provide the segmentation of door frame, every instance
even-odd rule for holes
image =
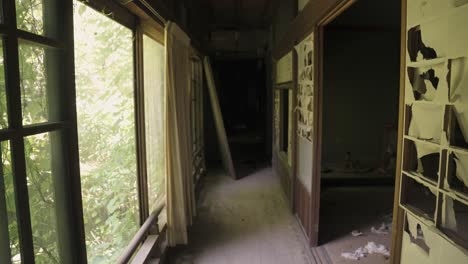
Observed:
[[[313,161],[313,186],[311,202],[315,211],[313,222],[314,220],[318,229],[320,202],[320,176],[322,137],[323,128],[322,125],[323,117],[322,113],[323,99],[323,80],[324,64],[323,60],[324,48],[324,36],[325,26],[331,22],[339,15],[358,0],[345,0],[339,4],[332,10],[325,15],[323,19],[318,22],[315,32],[315,62],[317,66],[316,77],[316,88],[315,90],[317,99],[314,99],[315,122],[316,126],[314,146],[314,154],[316,158]],[[405,82],[404,73],[406,66],[406,16],[407,0],[401,0],[401,33],[400,56],[400,87],[399,102],[398,125],[397,157],[396,162],[393,213],[391,241],[391,249],[390,263],[396,264],[400,263],[402,246],[402,239],[404,223],[404,212],[399,205],[400,201],[400,194],[401,177],[400,173],[402,164],[402,149],[403,135],[405,98]],[[311,239],[311,246],[318,245]]]

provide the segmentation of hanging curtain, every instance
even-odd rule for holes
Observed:
[[[166,152],[167,156],[166,160],[167,174],[166,188],[167,200],[167,215],[168,237],[169,245],[174,246],[178,244],[185,244],[188,242],[187,233],[187,226],[192,224],[192,219],[195,214],[195,204],[194,183],[192,175],[192,145],[190,119],[190,108],[191,104],[190,99],[190,38],[175,23],[169,22],[166,26],[166,77],[167,97],[166,112],[167,116],[166,121]]]

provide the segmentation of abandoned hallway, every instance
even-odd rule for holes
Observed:
[[[229,263],[233,264],[240,263],[277,264],[286,263],[309,264],[314,262],[299,224],[288,208],[287,202],[282,191],[278,178],[274,176],[272,169],[259,167],[248,176],[236,181],[220,170],[214,170],[209,173],[204,180],[203,187],[198,203],[198,213],[194,224],[189,230],[189,245],[178,248],[170,262],[176,264],[189,264],[193,263],[208,264]]]
[[[0,0],[0,264],[446,264],[468,264],[468,26],[468,0]]]

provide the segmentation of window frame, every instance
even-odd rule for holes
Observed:
[[[151,214],[150,209],[149,200],[148,179],[146,149],[145,107],[144,76],[144,51],[143,36],[148,37],[164,46],[165,46],[165,37],[164,26],[152,21],[151,19],[141,19],[135,29],[135,43],[134,48],[135,60],[135,79],[136,83],[135,88],[135,105],[137,137],[137,160],[138,182],[140,206],[140,225],[142,225]],[[165,202],[165,194],[160,199],[161,203]]]
[[[42,2],[44,10],[51,10],[42,19],[51,19],[53,35],[49,36],[37,35],[17,28],[16,0],[3,0],[3,22],[0,26],[0,35],[3,41],[3,48],[8,120],[8,128],[0,130],[0,141],[6,141],[10,143],[15,201],[18,226],[21,259],[23,263],[35,263],[35,258],[31,222],[25,150],[25,145],[24,141],[26,137],[46,133],[60,132],[58,147],[60,153],[55,154],[65,157],[66,162],[61,163],[60,169],[61,175],[52,175],[55,195],[54,205],[58,238],[58,250],[61,261],[69,263],[82,262],[83,258],[84,243],[83,234],[83,223],[81,207],[81,192],[76,181],[79,177],[72,161],[77,160],[76,141],[76,119],[73,108],[67,107],[68,103],[73,104],[74,89],[73,34],[69,33],[73,25],[71,17],[73,13],[72,1],[62,1],[46,0]],[[47,68],[51,67],[54,72],[48,72],[53,81],[47,87],[49,97],[51,92],[55,98],[48,103],[54,108],[48,121],[31,125],[23,125],[22,97],[20,86],[20,78],[19,51],[20,43],[26,43],[37,47],[54,50],[57,54],[52,57],[51,61],[45,62]],[[69,226],[76,227],[70,230]]]
[[[29,136],[46,133],[59,132],[61,136],[59,151],[65,161],[60,168],[63,173],[53,179],[54,188],[56,199],[55,203],[60,260],[66,263],[87,263],[87,258],[80,170],[77,120],[76,101],[73,22],[73,0],[43,0],[44,7],[51,11],[46,14],[53,17],[53,30],[57,33],[53,37],[34,34],[17,28],[16,13],[16,0],[0,0],[1,9],[0,34],[2,43],[5,69],[5,79],[8,121],[8,128],[0,129],[0,141],[8,141],[10,145],[14,183],[14,188],[21,257],[23,263],[35,263],[27,180],[25,148],[24,139]],[[132,30],[134,38],[133,46],[135,118],[137,166],[137,183],[141,226],[150,214],[149,210],[146,163],[143,61],[143,34],[164,45],[164,26],[152,18],[145,17],[141,19],[126,8],[111,0],[99,0],[89,1],[77,0],[103,13],[115,21]],[[19,43],[25,43],[44,48],[55,50],[53,69],[54,84],[53,93],[57,92],[57,96],[53,101],[56,105],[52,114],[54,118],[49,117],[49,121],[31,125],[23,125],[22,99],[20,86]],[[9,253],[7,264],[12,260]],[[0,197],[0,202],[4,203],[4,197]],[[0,252],[4,253],[5,248],[1,247]],[[8,236],[6,242],[10,241]]]

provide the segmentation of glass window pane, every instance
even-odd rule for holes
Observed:
[[[134,104],[133,51],[133,32],[111,19],[75,0],[74,18],[75,54],[75,65],[80,162],[83,206],[88,259],[88,263],[113,263],[130,241],[139,228],[139,204],[137,188],[136,146]]]
[[[26,168],[28,189],[31,220],[31,225],[33,233],[33,240],[35,257],[36,263],[60,263],[57,240],[56,208],[55,204],[54,177],[52,173],[51,142],[51,137],[50,133],[45,133],[27,137],[24,139],[25,148]]]
[[[46,53],[44,49],[40,47],[20,43],[19,50],[20,82],[22,100],[23,122],[24,125],[28,125],[36,123],[40,123],[48,121],[48,108],[47,85],[46,78],[45,57]]]
[[[143,39],[144,49],[144,76],[145,110],[146,149],[147,161],[148,189],[150,212],[156,209],[158,199],[162,197],[165,191],[165,157],[164,134],[165,128],[164,124],[165,102],[165,87],[164,82],[165,70],[165,50],[164,46],[144,35]]]
[[[0,40],[0,129],[4,129],[8,127],[7,108],[6,88],[5,83],[5,74],[4,69],[5,71],[4,63],[3,42],[4,41]]]
[[[16,0],[16,9],[17,25],[18,29],[24,30],[33,33],[37,34],[42,35],[44,30],[43,23],[43,0]]]
[[[2,170],[0,176],[0,189],[4,188],[5,192],[4,200],[5,204],[4,209],[6,209],[6,213],[8,229],[7,228],[8,235],[0,239],[9,239],[11,260],[13,264],[21,263],[20,247],[19,242],[18,230],[16,214],[16,209],[14,193],[15,193],[13,181],[13,176],[11,164],[10,146],[8,142],[1,142],[0,147],[0,152],[2,164]],[[3,214],[0,212],[0,216]]]

